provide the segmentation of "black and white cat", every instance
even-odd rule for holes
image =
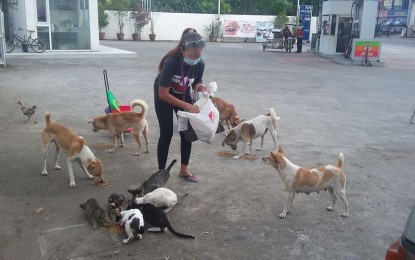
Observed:
[[[121,219],[120,225],[124,227],[126,232],[128,236],[126,239],[123,239],[123,243],[127,243],[131,241],[136,235],[140,241],[141,237],[142,239],[142,235],[144,232],[144,219],[142,214],[140,210],[138,209],[128,209],[130,210],[120,211],[122,212],[118,211],[116,213],[116,222],[120,221]]]
[[[168,167],[167,169],[159,170],[150,176],[150,178],[145,181],[141,186],[136,189],[127,189],[129,190],[127,191],[133,195],[133,199],[137,197],[141,197],[148,193],[153,191],[159,188],[165,187],[168,180],[170,176],[170,171],[172,167],[177,161],[175,158]]]
[[[140,210],[142,212],[144,219],[145,222],[150,225],[154,227],[160,228],[161,231],[165,232],[167,227],[170,232],[179,237],[186,238],[190,238],[195,239],[195,237],[193,236],[180,233],[174,230],[169,221],[165,212],[161,209],[160,209],[149,203],[141,204],[137,204],[133,201],[129,201],[127,208],[127,209],[131,209],[135,208]]]

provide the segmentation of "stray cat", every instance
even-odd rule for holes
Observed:
[[[145,222],[151,226],[160,228],[161,231],[165,232],[167,227],[170,232],[179,237],[184,238],[190,238],[195,239],[195,237],[193,236],[180,233],[174,230],[169,221],[166,214],[160,209],[149,203],[142,204],[138,205],[133,201],[129,201],[129,205],[128,205],[127,209],[136,208],[137,208],[142,212],[144,219]]]
[[[144,221],[143,216],[140,210],[138,209],[128,209],[130,210],[121,211],[121,212],[117,210],[116,213],[116,222],[121,221],[120,225],[125,227],[126,232],[128,236],[126,239],[123,239],[123,243],[127,243],[131,241],[136,235],[140,241],[141,237],[142,239],[142,235],[144,232]]]
[[[123,195],[121,194],[113,193],[109,196],[108,201],[109,216],[112,218],[112,217],[116,212],[116,210],[121,211],[123,211],[122,204],[123,203],[125,199]]]
[[[166,214],[177,202],[177,196],[174,192],[169,189],[165,188],[157,188],[157,189],[147,194],[140,198],[137,198],[134,200],[136,204],[142,204],[149,203],[153,205],[158,208],[162,209]]]
[[[80,207],[85,210],[85,214],[86,216],[90,221],[92,225],[93,229],[95,229],[98,227],[98,223],[100,223],[104,226],[106,227],[110,225],[110,221],[107,217],[105,213],[104,209],[102,209],[95,198],[91,198],[86,201],[86,203],[82,203],[81,202]]]
[[[168,179],[169,179],[170,175],[170,171],[172,167],[177,161],[175,158],[168,167],[169,168],[165,169],[159,170],[150,176],[150,178],[145,181],[141,186],[136,189],[128,189],[128,192],[132,194],[133,195],[133,199],[137,197],[141,197],[148,193],[153,191],[157,189],[158,188],[165,187]]]

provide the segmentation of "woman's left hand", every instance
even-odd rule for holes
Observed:
[[[199,83],[196,87],[196,92],[205,92],[206,91],[206,87],[201,83]]]

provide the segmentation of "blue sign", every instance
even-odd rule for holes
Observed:
[[[312,14],[312,10],[313,6],[311,5],[300,5],[300,20],[302,20],[302,24],[304,28],[304,37],[303,39],[307,41],[310,39],[310,27]]]

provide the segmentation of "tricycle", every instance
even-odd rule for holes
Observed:
[[[264,39],[262,43],[263,50],[264,52],[266,48],[279,49],[285,49],[287,53],[288,51],[291,52],[291,48],[292,49],[295,42],[295,37],[288,37],[286,40],[283,36],[282,30],[281,29],[277,29],[273,28],[275,29],[270,29],[263,35],[263,39]],[[287,24],[291,29],[291,30],[295,28],[296,24]]]

